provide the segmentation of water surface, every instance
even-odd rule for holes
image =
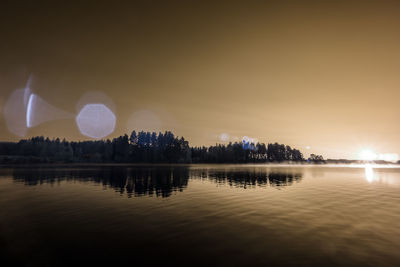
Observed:
[[[0,257],[10,265],[35,266],[46,266],[107,263],[140,266],[167,264],[178,266],[202,265],[211,266],[301,265],[306,266],[400,266],[400,168],[306,166],[195,165],[182,166],[77,166],[0,168]]]

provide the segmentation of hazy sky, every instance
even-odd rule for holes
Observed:
[[[301,149],[306,155],[311,152],[320,153],[327,158],[353,157],[362,147],[369,147],[380,153],[400,153],[400,15],[400,2],[370,1],[275,1],[229,1],[223,2],[209,1],[142,1],[137,3],[116,1],[43,1],[1,1],[0,9],[0,107],[4,106],[12,92],[25,86],[31,74],[31,90],[50,104],[64,111],[77,115],[77,105],[85,94],[93,91],[105,94],[109,105],[113,105],[117,120],[116,129],[109,139],[135,129],[171,130],[176,134],[189,140],[191,145],[209,145],[219,142],[219,136],[224,133],[232,140],[246,135],[264,142],[280,142]],[[27,137],[38,135],[66,137],[71,140],[88,139],[78,131],[74,118],[46,122],[28,130]],[[0,140],[16,140],[21,138],[8,131],[3,115],[0,121]]]

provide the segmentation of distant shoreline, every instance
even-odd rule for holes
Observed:
[[[383,167],[387,166],[396,167],[400,167],[400,164],[396,163],[383,163],[367,162],[355,161],[351,163],[325,163],[291,162],[285,162],[277,163],[279,162],[256,163],[88,163],[84,162],[80,163],[79,162],[69,163],[12,163],[10,164],[0,163],[0,168],[31,167],[72,167],[70,168],[79,167],[131,167],[129,166],[136,167],[144,166],[142,167],[153,166],[167,167],[180,166],[178,167],[201,166],[205,165],[208,166],[235,166],[252,167],[250,166],[259,167],[294,167],[298,166],[305,167],[309,166],[312,167],[364,167],[367,163],[374,167]]]
[[[322,155],[312,154],[306,158],[301,151],[284,144],[274,143],[254,143],[244,136],[242,142],[217,144],[210,146],[190,146],[188,141],[181,137],[175,136],[171,131],[157,132],[132,131],[130,137],[126,134],[113,139],[85,141],[70,141],[57,139],[51,139],[40,136],[21,140],[17,142],[0,142],[0,165],[20,166],[25,165],[80,165],[91,166],[134,165],[207,164],[215,164],[278,165],[345,164],[382,164],[387,165],[400,164],[400,161],[395,163],[382,160],[369,161],[342,159],[324,159]]]

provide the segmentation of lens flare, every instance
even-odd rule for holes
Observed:
[[[5,102],[3,113],[8,130],[18,136],[23,137],[27,134],[26,116],[27,110],[24,102],[26,93],[26,89],[18,89],[13,92],[9,97],[6,103]]]
[[[80,98],[76,105],[76,110],[78,114],[85,106],[89,104],[100,103],[104,105],[110,110],[111,110],[114,114],[116,109],[115,105],[110,97],[108,97],[105,93],[98,91],[91,91],[84,93]]]
[[[26,126],[29,128],[37,126],[45,122],[54,120],[72,118],[74,117],[73,114],[69,113],[58,108],[48,103],[39,96],[32,93],[29,98],[28,103],[26,109]]]
[[[33,76],[31,74],[26,84],[24,95],[24,105],[27,106],[32,92],[31,89],[32,80]]]
[[[35,101],[35,95],[33,94],[27,99],[29,99],[27,103],[26,118],[26,124],[29,129],[31,126],[31,118],[32,104],[33,106],[32,102]]]
[[[76,119],[77,124],[80,131],[83,135],[96,139],[104,138],[114,132],[115,127],[116,123],[116,117],[112,111],[108,107],[103,104],[86,104],[82,109],[77,116]]]

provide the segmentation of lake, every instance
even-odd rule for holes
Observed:
[[[0,236],[1,260],[10,266],[40,266],[118,264],[133,266],[169,265],[174,266],[311,266],[400,266],[400,168],[361,166],[217,165],[196,165],[174,166],[166,165],[72,166],[4,167],[0,169]]]

